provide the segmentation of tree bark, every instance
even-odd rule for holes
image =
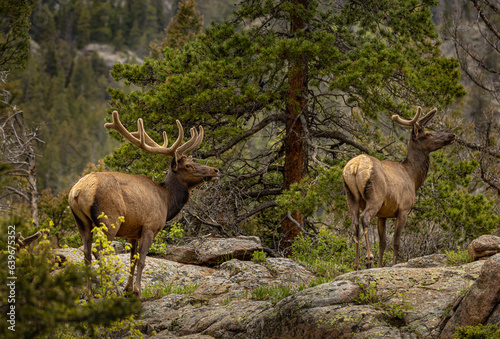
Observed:
[[[284,179],[283,188],[288,190],[292,184],[300,181],[306,173],[307,167],[307,151],[304,131],[300,117],[304,110],[306,104],[307,88],[307,59],[304,54],[290,55],[288,70],[289,87],[288,98],[286,109],[286,121],[285,154]],[[294,240],[301,232],[299,225],[303,225],[303,217],[299,211],[291,211],[284,216],[281,226],[281,237],[280,248],[284,250],[285,254],[289,254]],[[305,25],[303,17],[295,8],[291,14],[291,35],[294,36],[297,31],[304,29]],[[293,0],[294,6],[299,6],[308,7],[308,0]]]

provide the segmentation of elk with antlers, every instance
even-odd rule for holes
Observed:
[[[382,267],[383,254],[386,246],[386,218],[396,218],[393,243],[394,249],[393,263],[396,264],[400,245],[400,236],[408,215],[415,202],[415,193],[425,180],[430,164],[430,153],[439,149],[455,141],[455,135],[450,133],[425,131],[424,127],[432,118],[438,109],[433,109],[420,119],[422,109],[418,107],[415,117],[411,120],[405,120],[394,114],[391,119],[404,128],[412,130],[408,146],[406,159],[402,162],[396,162],[389,160],[380,161],[376,158],[366,155],[360,155],[350,160],[343,169],[343,181],[351,217],[355,231],[356,250],[354,268],[359,268],[359,243],[360,237],[359,218],[363,226],[366,246],[366,267],[371,267],[374,258],[370,245],[368,235],[368,229],[370,221],[374,216],[378,217],[379,251],[378,267]]]
[[[166,222],[178,214],[188,200],[191,189],[205,182],[219,179],[218,169],[194,162],[187,154],[199,146],[203,138],[203,127],[191,128],[191,139],[181,146],[184,135],[181,123],[176,121],[179,131],[178,138],[171,147],[167,147],[168,143],[166,132],[163,132],[164,144],[161,146],[145,133],[142,119],[138,119],[138,131],[130,133],[120,122],[118,114],[115,110],[112,114],[113,122],[104,124],[106,128],[115,130],[136,146],[149,153],[173,157],[170,167],[163,182],[156,183],[144,175],[132,175],[116,172],[91,173],[80,179],[72,188],[68,197],[69,204],[73,212],[84,246],[85,263],[91,265],[92,231],[93,227],[103,222],[107,227],[106,235],[109,241],[117,237],[127,238],[131,244],[131,272],[125,287],[126,292],[132,291],[140,295],[141,287],[141,278],[147,254],[154,238],[164,227]],[[137,264],[137,277],[134,285],[133,281],[136,262],[134,257],[138,251],[139,257]],[[108,218],[98,219],[103,212]]]

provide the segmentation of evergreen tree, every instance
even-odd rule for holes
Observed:
[[[203,18],[199,11],[195,10],[195,6],[196,4],[194,0],[184,0],[179,3],[178,11],[165,30],[165,37],[163,43],[163,47],[167,46],[171,48],[179,48],[193,39],[202,32],[203,22]]]
[[[214,25],[198,38],[179,49],[164,48],[164,60],[147,60],[141,65],[116,64],[111,75],[141,88],[127,93],[119,89],[110,89],[112,110],[119,109],[123,122],[129,126],[141,116],[153,130],[165,129],[169,135],[174,135],[175,118],[181,120],[185,126],[204,125],[207,133],[204,146],[196,155],[202,158],[214,156],[224,161],[226,173],[232,178],[230,185],[240,185],[245,197],[258,197],[260,204],[250,203],[248,211],[235,217],[237,223],[274,203],[268,198],[300,181],[311,167],[309,160],[320,164],[320,157],[327,158],[336,153],[359,151],[371,153],[376,150],[375,137],[385,135],[379,121],[388,121],[389,114],[412,115],[412,105],[445,107],[466,94],[459,82],[460,75],[457,60],[441,56],[438,37],[431,19],[430,8],[437,3],[431,0],[346,2],[310,0],[266,1],[260,0],[243,0],[234,21]],[[138,151],[126,145],[106,160],[109,165],[118,169],[147,172],[156,167],[159,158],[145,155],[138,161]],[[287,249],[295,237],[306,227],[299,213],[290,210],[281,220],[281,248]]]
[[[76,36],[77,48],[81,48],[87,45],[90,41],[90,22],[91,18],[89,9],[87,5],[84,5],[83,1],[79,1],[76,5],[79,10],[79,16],[76,29]]]
[[[17,67],[24,66],[29,55],[29,36],[28,32],[30,24],[29,19],[32,10],[33,0],[22,1],[14,0],[5,0],[0,7],[0,70],[4,70],[11,66]]]

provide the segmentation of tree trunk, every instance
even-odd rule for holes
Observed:
[[[304,176],[306,172],[307,154],[306,143],[304,137],[304,131],[300,117],[306,105],[307,85],[307,60],[305,55],[290,55],[288,72],[289,84],[288,100],[286,110],[287,118],[286,127],[285,150],[284,187],[285,190],[290,188],[291,184],[299,182]],[[281,227],[281,239],[280,248],[288,254],[295,238],[301,234],[301,230],[298,226],[303,224],[303,217],[299,211],[292,211],[283,217]],[[295,34],[299,30],[306,27],[301,15],[294,10],[291,14],[291,35]],[[293,1],[295,5],[302,5],[306,9],[308,5],[308,0],[297,0]]]

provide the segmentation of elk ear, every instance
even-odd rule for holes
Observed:
[[[419,133],[420,127],[418,123],[415,123],[413,127],[413,134],[415,137],[416,139],[419,135]]]
[[[173,172],[176,172],[177,171],[179,166],[177,154],[173,157],[173,158],[171,162],[171,168]]]

